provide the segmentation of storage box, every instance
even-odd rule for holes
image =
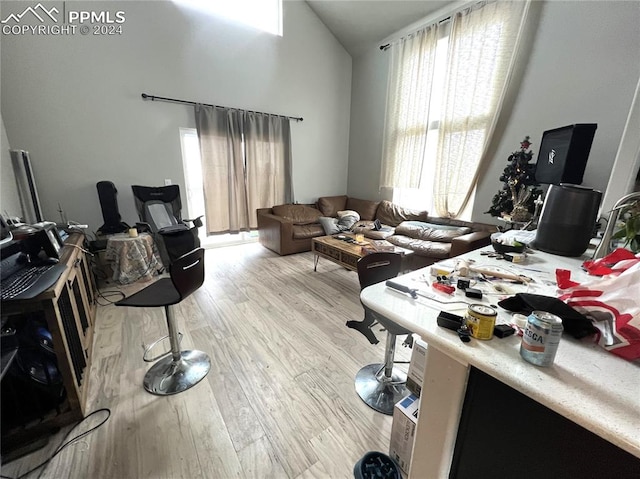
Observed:
[[[416,427],[418,416],[419,402],[419,398],[414,395],[409,395],[397,403],[394,408],[389,454],[397,463],[403,471],[408,474],[410,465]]]
[[[411,359],[407,375],[407,381],[406,386],[415,396],[420,397],[426,365],[426,357],[427,343],[415,335],[414,336],[413,346]]]

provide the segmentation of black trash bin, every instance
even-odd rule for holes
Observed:
[[[383,453],[375,451],[369,451],[354,465],[354,479],[402,479],[400,468],[392,458]]]

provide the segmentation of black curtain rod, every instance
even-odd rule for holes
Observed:
[[[231,109],[244,111],[254,113],[283,117],[288,118],[292,120],[299,121],[303,121],[303,117],[294,117],[285,115],[281,115],[268,113],[250,110],[246,110],[238,108],[233,108],[211,104],[199,103],[191,101],[169,98],[151,95],[145,93],[141,93],[142,99],[147,100],[156,101],[156,100],[176,103],[193,105],[202,104],[202,105],[217,108]]]
[[[379,48],[381,51],[385,51],[391,47],[392,46],[391,43],[386,43],[388,44],[380,45]],[[447,16],[447,17],[442,19],[435,23],[441,24],[447,21],[451,20],[451,16]],[[411,34],[411,33],[408,34],[404,36],[407,36]],[[403,38],[405,37],[401,37],[399,38]],[[420,30],[420,28],[417,29]]]

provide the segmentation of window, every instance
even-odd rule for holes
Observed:
[[[419,157],[415,160],[421,163],[421,173],[418,180],[420,186],[416,188],[408,187],[393,187],[393,202],[405,207],[420,210],[426,209],[430,212],[434,211],[432,180],[435,176],[435,162],[428,160],[436,157],[437,151],[441,110],[441,103],[437,101],[444,85],[449,37],[449,29],[444,29],[443,35],[436,44],[432,75],[417,76],[415,90],[407,88],[403,92],[404,97],[400,103],[407,108],[414,108],[415,104],[410,97],[416,90],[429,92],[429,97],[436,97],[428,103],[428,115],[416,118],[407,111],[402,111],[395,135],[398,139],[398,144],[414,144],[423,142],[424,148],[416,149],[415,154]],[[403,78],[410,78],[411,72],[419,69],[418,63],[425,58],[420,58],[425,52],[415,53],[412,60],[404,68]],[[396,146],[397,154],[407,155],[406,151]]]
[[[401,39],[392,45],[384,139],[381,187],[393,188],[393,200],[404,206],[428,210],[432,215],[469,219],[473,196],[481,164],[486,163],[485,152],[496,122],[525,21],[529,3],[490,1],[476,4],[452,15],[450,20],[431,25]]]
[[[282,0],[173,0],[179,3],[197,8],[205,12],[255,28],[265,32],[280,36],[283,36],[282,17]]]

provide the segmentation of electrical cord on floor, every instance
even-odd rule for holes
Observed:
[[[96,303],[101,306],[107,306],[110,304],[114,304],[118,300],[122,299],[126,296],[122,291],[116,290],[109,290],[103,291],[98,288],[96,292]],[[101,280],[106,281],[109,279],[103,269],[99,267],[97,260],[97,254],[91,257],[91,270],[94,275],[95,281],[97,285]],[[117,296],[118,298],[114,301],[108,298],[112,296]],[[106,302],[101,302],[98,298],[103,298]]]
[[[86,417],[79,421],[67,432],[60,445],[50,457],[37,466],[17,477],[15,479],[21,479],[36,471],[41,468],[45,468],[53,459],[56,456],[67,447],[75,443],[100,427],[109,419],[111,412],[109,408],[101,408],[90,413]],[[106,416],[99,424],[67,441],[69,436],[75,429],[94,415],[101,412],[106,412]],[[0,475],[0,478],[7,479],[14,479],[9,476]]]
[[[125,298],[127,296],[123,292],[118,290],[108,291],[101,291],[99,290],[96,297],[104,299],[107,303],[100,302],[97,298],[96,300],[97,304],[101,306],[107,306],[110,304],[114,304],[118,301]],[[116,296],[119,298],[114,301],[108,298],[112,296]]]

